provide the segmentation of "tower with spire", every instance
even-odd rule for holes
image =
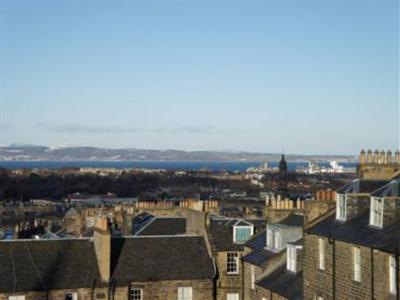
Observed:
[[[281,159],[279,163],[278,182],[278,190],[280,193],[284,193],[287,194],[288,192],[287,183],[288,185],[288,177],[287,179],[288,171],[287,163],[285,157],[285,156],[283,153]]]

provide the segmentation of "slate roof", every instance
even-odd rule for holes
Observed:
[[[212,279],[215,275],[214,263],[207,250],[204,238],[197,236],[166,236],[164,237],[143,237],[113,238],[111,246],[111,255],[112,259],[111,264],[112,279],[116,281],[117,285],[124,285],[134,281],[139,282],[169,280],[177,280]]]
[[[233,227],[235,223],[237,223],[238,219],[232,218],[211,218],[210,229],[213,241],[217,251],[244,251],[244,244],[235,243],[233,240]],[[249,219],[244,220],[254,225],[254,234],[265,228],[266,221],[257,219],[253,220]]]
[[[279,255],[283,252],[278,252],[278,253],[267,250],[263,248],[259,249],[256,249],[251,252],[243,257],[242,259],[250,264],[262,267],[266,265],[268,261]]]
[[[290,214],[289,216],[277,223],[278,224],[287,226],[291,226],[302,227],[304,223],[304,215],[296,214]]]
[[[302,272],[294,273],[286,270],[286,265],[280,267],[275,271],[269,275],[255,283],[265,289],[272,291],[288,299],[294,300],[298,300],[303,299],[303,276]]]
[[[266,231],[264,230],[258,234],[250,240],[246,242],[245,246],[253,249],[252,251],[246,255],[242,257],[242,260],[251,264],[262,267],[266,265],[269,260],[281,254],[281,252],[277,253],[265,249],[266,243]]]
[[[51,289],[70,289],[91,287],[95,284],[100,284],[100,277],[93,242],[87,239],[75,240],[39,240],[0,241],[0,292],[14,292],[41,291]]]
[[[264,230],[259,233],[255,235],[249,240],[245,243],[245,246],[250,248],[253,249],[257,249],[265,247],[266,243],[266,231]]]
[[[290,241],[286,243],[292,245],[300,246],[304,245],[304,238],[302,237],[294,241]]]
[[[377,190],[373,193],[372,192],[372,196],[381,197],[400,197],[400,179],[396,179],[391,181],[387,184]]]
[[[173,235],[186,234],[186,218],[155,218],[146,225],[139,230],[136,235],[140,236],[153,235]]]
[[[386,180],[372,180],[360,179],[356,179],[338,189],[336,192],[341,194],[356,193],[370,193],[376,190],[384,185],[389,182]]]
[[[394,253],[396,247],[400,246],[400,221],[381,229],[377,229],[369,226],[369,212],[345,222],[339,222],[335,220],[335,214],[311,227],[306,232],[308,233],[326,237],[330,237],[336,240],[378,249],[389,252]]]

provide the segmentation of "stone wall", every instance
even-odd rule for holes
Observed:
[[[358,165],[357,170],[357,177],[361,179],[376,179],[389,180],[396,172],[400,171],[400,164],[393,164],[381,165],[373,163],[370,164],[368,163],[364,164],[362,164]]]
[[[200,300],[207,300],[214,299],[214,285],[213,280],[209,279],[203,280],[189,280],[169,281],[134,283],[131,286],[135,288],[139,288],[143,289],[143,300],[162,300],[177,299],[177,295],[178,287],[192,287],[193,299]],[[108,288],[84,289],[58,290],[49,291],[49,293],[43,292],[33,292],[9,294],[0,294],[0,300],[8,300],[8,296],[17,295],[25,295],[25,300],[65,300],[65,293],[78,293],[78,300],[105,300],[109,299],[108,294]],[[114,292],[114,300],[128,300],[128,286],[124,287],[117,287]]]
[[[254,266],[255,280],[256,282],[261,279],[267,276],[283,265],[286,265],[286,249],[275,256],[268,259],[268,260],[264,267]],[[243,300],[250,300],[257,299],[257,292],[256,294],[257,285],[254,285],[256,289],[252,289],[251,286],[252,277],[251,274],[251,264],[247,262],[243,262]]]
[[[325,257],[326,267],[324,271],[318,269],[318,236],[305,234],[303,255],[304,299],[314,299],[315,296],[321,296],[324,300],[331,299],[378,299],[395,299],[395,296],[389,294],[389,254],[387,253],[361,246],[351,244],[339,241],[330,241],[326,238],[323,238],[325,242]],[[361,255],[361,282],[354,281],[353,274],[353,247],[360,247]],[[335,261],[335,266],[332,262]]]
[[[304,209],[305,227],[307,227],[311,224],[317,220],[319,220],[319,221],[324,218],[323,215],[329,216],[329,214],[327,213],[334,211],[336,206],[336,201],[324,201],[310,200],[308,201],[303,201],[305,202]]]
[[[243,298],[244,300],[248,300],[255,299],[255,287],[253,290],[252,285],[252,279],[251,272],[252,267],[254,268],[254,272],[255,278],[256,280],[260,278],[263,273],[263,269],[257,266],[254,266],[244,261],[243,266]]]
[[[256,286],[256,290],[254,298],[250,298],[253,300],[288,300],[287,298],[275,293],[265,289],[259,286]]]
[[[213,280],[206,280],[178,280],[170,281],[148,282],[134,282],[130,285],[134,288],[138,288],[143,290],[143,300],[161,300],[178,299],[178,287],[192,287],[192,293],[193,299],[200,300],[208,300],[213,299]],[[116,287],[114,294],[114,300],[128,300],[128,287]]]
[[[244,252],[235,252],[239,254],[239,274],[227,274],[227,254],[231,252],[218,252],[216,256],[216,263],[218,271],[218,277],[216,285],[217,290],[216,292],[217,296],[217,300],[226,300],[228,293],[239,293],[239,299],[242,299],[243,270],[243,264],[241,263],[241,259]]]
[[[85,300],[102,299],[106,300],[108,297],[108,288],[95,288],[94,290],[90,289],[76,289],[58,290],[54,290],[47,292],[49,293],[43,292],[37,292],[15,293],[8,293],[0,294],[0,300],[8,300],[8,296],[19,295],[24,295],[26,300],[65,300],[65,294],[70,293],[78,293],[78,300]]]

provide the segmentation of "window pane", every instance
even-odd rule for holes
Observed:
[[[354,276],[354,280],[358,282],[361,282],[361,253],[359,248],[354,247],[353,250],[353,266]]]
[[[228,253],[227,256],[227,273],[230,274],[237,274],[238,272],[238,254],[236,253]]]
[[[319,241],[319,269],[321,270],[325,270],[325,247],[324,240],[320,238]]]
[[[143,289],[139,289],[131,288],[129,291],[129,300],[141,300],[143,299],[142,290]]]
[[[251,236],[251,227],[236,227],[235,232],[236,232],[235,241],[238,242],[246,242]]]
[[[178,290],[178,300],[192,300],[192,287],[179,287]]]
[[[396,262],[395,257],[391,256],[389,256],[389,282],[390,292],[391,294],[395,294],[397,293],[396,286]]]
[[[239,294],[235,293],[229,293],[231,294],[227,294],[227,300],[239,300]]]

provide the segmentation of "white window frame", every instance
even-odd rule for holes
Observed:
[[[282,247],[282,239],[281,232],[278,230],[277,229],[274,233],[274,249],[281,249]]]
[[[76,292],[66,292],[64,295],[64,299],[65,299],[67,295],[72,295],[72,299],[74,300],[78,300],[78,293]]]
[[[7,300],[8,299],[9,300],[25,300],[25,295],[14,295],[12,296],[8,296]]]
[[[193,298],[193,291],[192,287],[178,287],[178,300],[192,300]]]
[[[267,236],[266,238],[267,248],[273,248],[274,246],[274,233],[273,229],[269,226],[267,224],[267,233],[266,231]]]
[[[129,292],[128,299],[131,300],[143,300],[143,289],[139,288],[131,287],[129,288]],[[134,292],[136,292],[139,291],[139,297],[138,299],[137,294],[134,294]]]
[[[375,227],[382,228],[383,226],[383,222],[384,202],[384,198],[380,197],[371,197],[370,204],[370,225]]]
[[[239,254],[236,252],[229,252],[227,253],[226,262],[226,266],[227,274],[230,275],[234,275],[239,274]]]
[[[389,290],[390,294],[395,295],[397,294],[396,275],[396,258],[393,256],[389,256]]]
[[[323,271],[326,269],[325,252],[325,241],[321,238],[319,238],[318,241],[318,269]]]
[[[297,249],[301,249],[303,247],[294,245],[288,244],[287,245],[287,270],[288,270],[295,273],[297,272]]]
[[[353,247],[353,256],[352,254],[353,260],[353,280],[356,282],[361,282],[362,280],[362,276],[361,265],[362,267],[361,258],[361,249],[357,247]]]
[[[342,221],[346,221],[347,217],[347,195],[345,194],[336,193],[336,219]]]
[[[237,229],[250,229],[250,233],[249,240],[252,235],[253,237],[254,231],[254,226],[246,225],[235,225],[233,228],[233,241],[236,243],[240,243],[242,244],[246,242],[248,240],[244,241],[237,241],[236,238],[236,233]]]
[[[239,293],[227,293],[227,298],[225,299],[230,300],[239,300]]]

